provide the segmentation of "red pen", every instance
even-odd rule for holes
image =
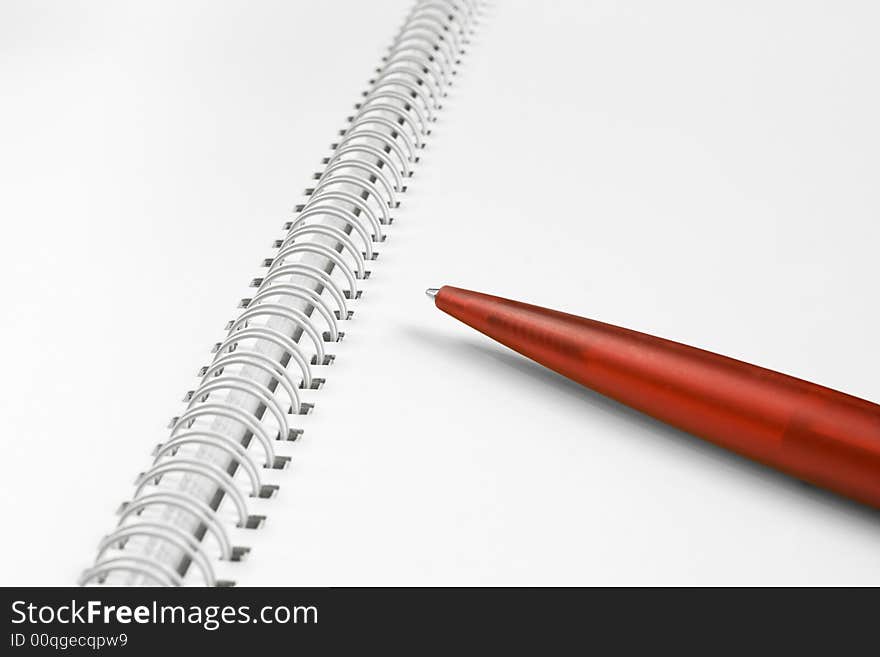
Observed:
[[[521,354],[585,386],[666,423],[803,480],[875,507],[880,507],[880,405],[803,380],[683,344],[585,318],[459,288],[446,286],[426,291],[439,309]]]

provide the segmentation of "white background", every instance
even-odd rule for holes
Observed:
[[[554,307],[711,349],[872,399],[880,399],[877,371],[880,138],[876,27],[880,14],[872,2],[496,2],[477,35],[337,355],[277,498],[264,502],[269,524],[248,539],[254,550],[235,576],[245,584],[880,584],[880,520],[876,513],[743,460],[611,403],[511,354],[431,308],[422,289],[448,283]],[[0,5],[0,196],[3,315],[0,511],[5,522],[0,584],[69,584],[87,564],[151,452],[222,330],[310,178],[409,6],[404,0],[372,3],[6,2]]]

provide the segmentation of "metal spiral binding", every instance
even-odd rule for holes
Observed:
[[[302,399],[302,391],[321,385],[314,368],[332,363],[331,345],[343,337],[340,325],[352,318],[351,303],[360,297],[360,283],[370,275],[369,264],[379,256],[375,246],[382,243],[437,115],[478,17],[481,0],[424,0],[413,7],[332,150],[295,219],[286,224],[287,235],[276,243],[277,253],[265,262],[267,273],[253,281],[255,295],[241,301],[242,313],[227,326],[227,337],[215,346],[213,361],[199,371],[200,384],[186,395],[184,412],[172,420],[169,439],[155,449],[153,465],[137,478],[133,499],[122,506],[117,528],[100,541],[94,565],[83,572],[80,584],[175,585],[230,585],[235,582],[218,577],[216,560],[236,561],[249,550],[233,545],[241,531],[260,527],[262,516],[252,514],[249,500],[272,497],[278,487],[264,483],[266,470],[282,469],[290,459],[275,452],[302,432],[292,426],[294,417],[311,409]]]

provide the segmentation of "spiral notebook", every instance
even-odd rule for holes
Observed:
[[[481,15],[479,0],[421,1],[413,6],[343,128],[339,131],[294,213],[273,245],[275,251],[250,284],[252,294],[240,300],[238,316],[229,322],[208,363],[198,371],[199,382],[185,394],[182,412],[170,420],[168,438],[155,448],[151,465],[138,476],[132,498],[121,505],[118,525],[100,541],[95,563],[82,574],[81,584],[230,586],[240,581],[243,570],[236,565],[250,556],[252,537],[262,531],[279,490],[291,475],[287,470],[315,408],[321,406],[322,386],[338,375],[335,360],[343,357],[339,348],[362,305],[363,284],[382,263],[380,256],[413,176]]]
[[[868,16],[831,22],[818,8],[764,2],[760,16],[725,3],[494,3],[443,0],[404,7],[399,30],[391,6],[376,4],[370,30],[380,32],[386,19],[391,46],[382,61],[364,61],[364,95],[339,102],[340,131],[314,143],[315,176],[296,183],[288,201],[294,211],[247,261],[263,265],[226,291],[225,259],[244,255],[233,230],[212,240],[218,300],[231,310],[188,344],[205,359],[182,369],[179,407],[144,403],[142,453],[96,474],[96,486],[120,492],[85,520],[99,554],[80,550],[66,560],[93,584],[290,585],[844,584],[878,582],[874,515],[619,407],[486,341],[432,308],[423,291],[446,283],[527,301],[696,345],[872,399],[880,398],[875,369],[864,363],[876,333],[874,248],[878,239],[870,150],[854,144],[877,143],[877,99],[863,82],[877,53]],[[328,48],[311,83],[334,87],[334,67],[356,70]],[[145,336],[135,347],[140,360],[162,351]],[[257,232],[243,210],[239,234],[243,245]],[[298,119],[306,120],[312,99],[304,92],[296,99]],[[123,418],[101,430],[110,445]],[[181,287],[195,295],[212,281]],[[847,121],[836,118],[846,98]],[[815,50],[817,30],[827,48]]]

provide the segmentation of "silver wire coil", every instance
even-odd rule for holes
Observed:
[[[96,560],[81,576],[80,584],[220,585],[214,560],[231,561],[247,549],[235,547],[227,527],[254,528],[260,521],[249,510],[249,498],[269,497],[277,487],[265,485],[265,470],[284,466],[288,458],[276,456],[276,441],[296,439],[300,432],[293,427],[293,418],[307,410],[301,392],[318,384],[313,368],[333,361],[327,346],[343,338],[340,323],[351,319],[350,303],[360,296],[359,284],[370,275],[368,264],[379,256],[375,246],[385,240],[396,209],[455,74],[478,15],[480,0],[427,0],[416,2],[396,36],[332,151],[294,219],[284,226],[287,230],[263,276],[254,280],[255,295],[241,301],[242,313],[228,325],[227,337],[215,346],[213,361],[199,371],[200,383],[185,396],[185,410],[171,421],[169,440],[155,448],[153,465],[137,478],[133,499],[122,507],[117,527],[100,541]]]

